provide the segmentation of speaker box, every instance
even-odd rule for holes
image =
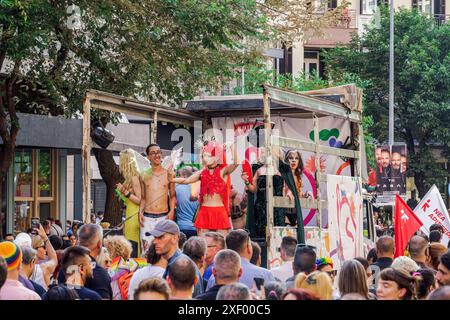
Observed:
[[[113,133],[109,130],[103,127],[98,126],[97,125],[92,132],[91,136],[93,141],[102,148],[105,149],[114,141],[115,137]]]

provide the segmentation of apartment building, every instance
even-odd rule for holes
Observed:
[[[333,25],[322,30],[321,35],[315,35],[310,32],[306,34],[305,39],[301,42],[294,43],[293,47],[285,50],[284,57],[274,64],[274,68],[281,74],[290,73],[296,76],[303,73],[308,74],[315,74],[320,77],[323,77],[324,66],[319,54],[321,50],[332,48],[339,44],[347,44],[350,42],[352,33],[362,34],[366,25],[373,19],[377,12],[377,7],[383,2],[390,2],[387,0],[347,0],[351,3],[342,15],[341,19],[337,21]],[[434,17],[437,25],[450,22],[450,0],[394,0],[394,4],[395,8],[416,8],[424,13]],[[324,10],[335,8],[340,4],[342,0],[329,0],[325,9],[317,10],[318,15],[323,14]]]

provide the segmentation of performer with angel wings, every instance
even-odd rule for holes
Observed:
[[[176,197],[174,183],[169,181],[169,170],[163,166],[162,159],[162,152],[158,144],[150,144],[146,149],[147,157],[151,164],[151,174],[144,175],[143,179],[144,187],[144,196],[140,206],[139,219],[141,227],[142,252],[146,252],[153,239],[150,233],[158,222],[165,219],[174,220]]]
[[[132,257],[140,257],[140,232],[138,215],[142,192],[143,187],[136,160],[135,151],[131,149],[127,149],[120,152],[119,165],[119,169],[125,180],[122,185],[121,183],[117,184],[117,189],[124,198],[126,207],[126,213],[124,231],[124,235],[131,243],[133,248]]]
[[[194,225],[197,230],[197,235],[202,236],[205,232],[212,231],[216,231],[226,235],[232,228],[229,215],[229,192],[230,186],[229,181],[231,173],[240,165],[237,163],[236,148],[233,148],[233,156],[234,164],[226,165],[224,159],[225,151],[223,147],[215,141],[206,141],[201,151],[201,156],[204,168],[188,178],[175,178],[175,174],[172,170],[169,181],[181,184],[191,184],[199,181],[201,182],[199,198],[200,206]]]

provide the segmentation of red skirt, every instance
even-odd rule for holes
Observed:
[[[221,206],[222,207],[213,207],[201,206],[197,215],[194,225],[197,229],[219,230],[226,229],[231,229],[231,225],[229,217],[225,207]]]

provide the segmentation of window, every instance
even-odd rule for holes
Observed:
[[[279,74],[292,74],[292,47],[291,47],[287,49],[285,48],[287,47],[283,46],[284,52],[284,57],[283,59],[279,59]]]
[[[333,9],[337,8],[337,0],[328,0],[327,4],[327,8],[329,9]]]
[[[304,70],[305,78],[308,79],[311,75],[314,76],[319,77],[319,63],[320,65],[319,56],[319,52],[317,51],[304,51]]]
[[[361,0],[360,5],[360,13],[369,15],[375,13],[377,6],[377,1],[375,0]]]
[[[14,160],[14,170],[15,174],[14,179],[16,187],[15,190],[15,197],[21,197],[28,198],[32,197],[32,177],[33,179],[32,170],[32,150],[23,149],[16,152]]]
[[[50,216],[57,218],[57,194],[55,188],[56,184],[57,170],[56,161],[57,151],[49,149],[31,149],[24,148],[16,150],[14,158],[15,207],[14,224],[14,233],[26,231],[31,225],[31,217],[39,217],[42,222]]]
[[[412,0],[412,8],[424,13],[431,13],[431,1],[433,0]]]

